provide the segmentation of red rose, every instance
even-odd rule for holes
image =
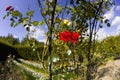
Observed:
[[[65,32],[61,32],[60,35],[60,40],[64,40],[62,41],[67,42],[71,40],[72,33],[69,31],[63,31]]]
[[[8,6],[6,9],[6,11],[10,10],[12,7],[13,6]]]
[[[63,31],[65,32],[61,32],[60,35],[60,40],[63,40],[65,42],[72,41],[70,42],[76,43],[77,43],[77,42],[79,38],[79,34],[77,32],[73,32],[73,33],[69,31]]]
[[[77,42],[79,38],[79,34],[77,32],[73,32],[72,35],[71,40],[73,43],[77,43]]]

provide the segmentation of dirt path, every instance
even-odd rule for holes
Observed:
[[[98,75],[100,76],[97,76],[95,80],[120,80],[120,60],[115,60],[113,61],[109,61],[106,65],[99,68],[98,71]]]

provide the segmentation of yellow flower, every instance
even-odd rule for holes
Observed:
[[[69,21],[67,20],[69,19],[66,19],[62,22],[65,22],[63,23],[67,25]]]
[[[60,22],[62,19],[63,18],[59,18]]]
[[[69,21],[67,25],[69,26],[72,25],[71,21],[70,23]]]

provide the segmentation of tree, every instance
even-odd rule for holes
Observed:
[[[7,42],[8,43],[14,45],[21,43],[20,42],[18,38],[14,38],[12,34],[8,34],[6,37],[2,37],[2,35],[0,39]]]

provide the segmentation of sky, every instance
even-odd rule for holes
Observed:
[[[24,15],[27,10],[28,12],[28,7],[29,5],[30,9],[35,10],[35,12],[33,20],[36,20],[41,21],[42,19],[40,15],[39,9],[38,6],[37,0],[0,0],[0,36],[8,36],[6,35],[11,34],[15,37],[20,39],[21,40],[25,37],[27,33],[25,29],[22,25],[17,26],[16,28],[10,27],[10,22],[9,17],[3,20],[3,16],[7,13],[6,12],[5,10],[7,6],[12,6],[16,8],[14,9],[16,9],[23,13]],[[110,11],[105,13],[104,17],[107,17],[105,18],[110,19],[111,27],[109,28],[106,26],[105,26],[101,29],[99,30],[97,34],[98,34],[99,38],[98,36],[98,39],[101,40],[107,37],[108,36],[115,36],[119,34],[120,34],[120,0],[113,0],[115,1],[115,5],[111,7],[111,10]],[[46,25],[44,25],[38,28],[37,29],[33,27],[30,29],[35,29],[37,30],[36,31],[33,36],[39,41],[45,42],[46,38],[45,37],[45,31],[47,30]],[[62,1],[64,4],[64,0]]]
[[[14,28],[10,26],[10,17],[7,17],[7,18],[3,20],[3,16],[7,13],[5,10],[7,6],[12,6],[17,10],[18,10],[24,14],[25,14],[26,11],[28,11],[28,6],[29,6],[31,10],[35,10],[34,17],[33,15],[33,20],[36,20],[41,21],[42,19],[40,15],[39,9],[38,6],[37,0],[0,0],[0,36],[8,36],[6,35],[11,34],[15,37],[20,39],[21,40],[27,35],[27,31],[26,31],[25,27],[21,26],[23,25],[18,25],[18,26]],[[46,30],[46,26],[44,26],[46,25],[42,26],[38,28],[37,29],[35,27],[31,27],[31,29],[36,29],[35,31],[36,31],[33,36],[39,40],[40,41],[44,41],[45,39],[45,34],[44,30]]]
[[[113,0],[115,1],[115,5],[111,7],[111,10],[105,13],[104,16],[105,17],[107,18],[105,19],[109,19],[111,24],[111,27],[108,27],[104,26],[104,28],[100,29],[97,34],[98,34],[99,37],[98,38],[99,40],[103,40],[105,38],[109,36],[115,36],[120,34],[120,0]]]

